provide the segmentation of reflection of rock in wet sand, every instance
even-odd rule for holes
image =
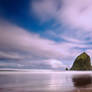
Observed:
[[[72,78],[73,83],[75,87],[80,88],[81,87],[85,87],[91,84],[92,84],[92,77],[89,75],[79,75],[81,76],[76,76]]]

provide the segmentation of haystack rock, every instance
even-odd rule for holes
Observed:
[[[85,53],[80,54],[75,60],[72,66],[71,70],[91,70],[91,64],[90,57],[87,53],[83,52]]]

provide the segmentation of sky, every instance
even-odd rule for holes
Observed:
[[[66,67],[70,68],[74,61],[77,56],[82,53],[85,52],[92,58],[92,0],[0,0],[0,68],[6,68],[27,69],[65,69]]]

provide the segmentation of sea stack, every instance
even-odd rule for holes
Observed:
[[[71,70],[81,70],[82,71],[87,70],[91,70],[91,65],[90,56],[86,53],[84,52],[78,56],[75,60],[72,66]]]

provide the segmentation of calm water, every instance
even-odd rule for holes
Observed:
[[[41,72],[43,73],[39,72],[17,72],[19,73],[15,72],[1,72],[0,75],[0,92],[92,92],[92,72]]]

